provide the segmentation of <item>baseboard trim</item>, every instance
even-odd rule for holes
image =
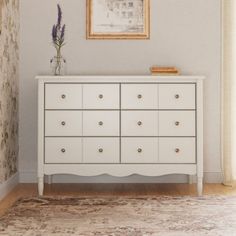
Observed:
[[[120,178],[107,175],[102,175],[94,177],[88,177],[69,175],[56,175],[54,176],[53,177],[53,183],[188,183],[188,177],[185,175],[171,175],[156,177],[148,177],[137,175],[133,175],[126,177],[122,177]],[[19,182],[22,183],[36,183],[37,181],[37,173],[35,172],[31,172],[21,171],[19,177]],[[204,175],[204,182],[207,183],[222,183],[222,173],[220,172],[205,172]],[[193,182],[197,182],[195,178],[193,178]],[[46,183],[47,182],[47,178],[45,178]]]
[[[19,182],[19,174],[18,172],[15,174],[6,181],[0,184],[0,200],[2,200],[10,191],[11,193],[11,191]]]
[[[207,183],[222,183],[223,181],[223,177],[222,172],[204,172],[204,182]]]

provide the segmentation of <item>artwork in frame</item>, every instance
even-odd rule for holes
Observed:
[[[150,0],[87,0],[87,39],[150,39]]]

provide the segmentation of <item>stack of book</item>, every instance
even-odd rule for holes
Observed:
[[[164,67],[154,66],[150,68],[150,70],[153,76],[154,75],[179,75],[180,73],[180,71],[175,67]]]

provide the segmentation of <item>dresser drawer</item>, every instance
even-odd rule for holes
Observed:
[[[83,135],[86,136],[119,136],[119,122],[120,124],[119,117],[119,111],[84,111],[83,114]]]
[[[121,162],[124,163],[157,163],[158,161],[158,139],[156,138],[122,138],[121,145]]]
[[[120,95],[119,97],[120,92],[120,88],[119,84],[98,84],[94,85],[90,84],[92,85],[84,85],[83,88],[83,108],[86,109],[119,109],[120,107]]]
[[[159,87],[159,109],[195,109],[195,84],[160,84]]]
[[[159,141],[159,162],[162,163],[196,163],[196,142],[195,138],[160,138]]]
[[[122,99],[122,109],[158,109],[158,85],[156,84],[124,84],[126,85],[122,85],[121,89]]]
[[[48,164],[65,164],[78,163],[82,163],[82,139],[80,138],[45,138],[45,163]]]
[[[82,86],[78,84],[46,84],[45,87],[45,108],[48,109],[82,109]]]
[[[83,162],[86,163],[108,163],[106,164],[113,163],[119,163],[120,161],[120,149],[119,138],[84,138],[83,143]]]
[[[158,136],[158,112],[156,111],[122,111],[121,116],[122,117],[121,124],[121,135],[124,136]]]
[[[159,114],[159,136],[195,136],[195,128],[196,130],[195,120],[196,116],[195,115],[195,111],[160,111]]]
[[[46,111],[45,114],[45,136],[82,136],[82,112],[80,111]]]

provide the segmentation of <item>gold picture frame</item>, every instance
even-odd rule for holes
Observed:
[[[87,31],[86,33],[87,39],[150,39],[150,0],[87,0]]]

